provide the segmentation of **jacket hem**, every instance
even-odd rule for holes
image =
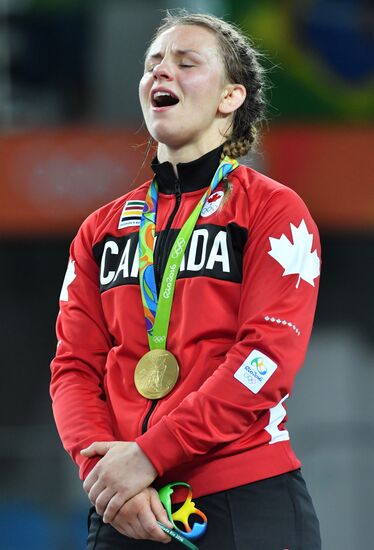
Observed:
[[[168,483],[176,481],[184,481],[191,484],[194,498],[222,491],[285,473],[300,468],[301,463],[294,453],[288,440],[271,445],[266,445],[234,455],[216,459],[206,456],[209,462],[203,463],[198,459],[194,465],[190,462],[171,470],[165,475],[157,479],[154,484],[157,489]],[[176,487],[173,496],[173,502],[183,502],[185,498],[185,491]]]

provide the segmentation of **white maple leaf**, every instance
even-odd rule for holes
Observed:
[[[66,272],[62,286],[60,296],[60,301],[68,301],[68,289],[69,285],[73,282],[76,277],[75,268],[75,261],[73,260],[69,260],[68,266]]]
[[[303,218],[298,228],[290,222],[293,245],[283,233],[280,238],[269,237],[271,249],[268,253],[271,256],[285,269],[283,275],[284,276],[292,274],[300,274],[296,284],[297,289],[301,279],[314,286],[314,279],[318,277],[320,273],[320,260],[317,254],[317,249],[311,252],[313,241],[313,234],[309,233]]]

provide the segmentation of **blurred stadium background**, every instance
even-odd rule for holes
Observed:
[[[180,2],[142,0],[0,0],[0,323],[1,363],[0,410],[0,550],[76,550],[84,548],[88,504],[73,465],[63,451],[54,427],[48,391],[49,363],[55,348],[54,326],[70,242],[81,221],[91,211],[145,179],[147,169],[133,183],[143,158],[146,136],[137,99],[137,88],[144,50],[165,8],[181,7]],[[294,397],[289,401],[289,424],[293,443],[304,464],[304,470],[320,519],[325,550],[372,549],[372,520],[374,444],[374,363],[373,359],[374,199],[374,6],[370,0],[185,0],[182,7],[226,16],[245,28],[268,58],[271,82],[269,120],[260,151],[248,159],[255,167],[295,189],[306,201],[320,228],[323,247],[323,271],[315,326],[305,366],[296,382]]]

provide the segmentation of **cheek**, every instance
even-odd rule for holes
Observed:
[[[221,80],[220,75],[213,73],[202,75],[197,75],[189,80],[186,84],[185,88],[189,93],[191,97],[194,101],[210,110],[210,106],[214,110],[218,105],[221,93]]]
[[[151,80],[150,78],[146,73],[141,79],[139,83],[139,96],[141,104],[142,106],[145,102],[145,101],[149,94],[151,85]]]

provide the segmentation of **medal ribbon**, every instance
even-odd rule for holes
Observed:
[[[155,277],[153,252],[154,248],[158,197],[158,186],[155,176],[148,190],[142,215],[139,232],[139,269],[140,287],[150,350],[157,349],[166,349],[166,343],[176,279],[188,243],[205,202],[214,191],[221,180],[240,165],[236,160],[225,156],[218,167],[207,190],[179,232],[169,256],[161,283],[160,295],[158,297]]]

